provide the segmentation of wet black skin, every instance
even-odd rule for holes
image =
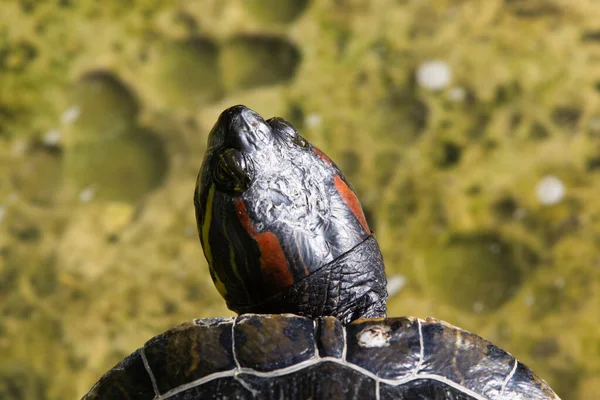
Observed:
[[[236,312],[275,313],[289,312],[310,317],[333,315],[347,323],[359,317],[385,316],[386,283],[380,251],[370,231],[353,212],[334,183],[336,176],[351,191],[350,185],[334,163],[298,134],[291,124],[280,118],[265,120],[257,113],[239,104],[224,111],[211,131],[194,198],[199,232],[213,280],[230,308]],[[273,270],[261,267],[261,258],[272,257],[271,248],[261,248],[255,235],[267,233],[275,238],[285,262]]]

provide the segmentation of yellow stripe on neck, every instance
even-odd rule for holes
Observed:
[[[205,206],[205,213],[202,228],[202,239],[205,256],[212,271],[212,265],[213,261],[209,238],[209,234],[212,220],[213,203],[215,190],[215,186],[213,183],[209,190]],[[214,277],[214,285],[222,297],[226,298],[227,291],[225,286],[216,272],[213,269],[212,277]]]
[[[215,185],[213,184],[210,188],[208,194],[205,206],[205,213],[202,228],[202,238],[204,251],[209,265],[212,265],[212,254],[209,241],[209,233],[211,225],[212,218],[213,198],[214,200]]]

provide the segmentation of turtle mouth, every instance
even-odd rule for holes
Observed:
[[[218,123],[222,128],[223,139],[225,147],[229,147],[234,148],[243,152],[252,152],[263,146],[270,144],[273,140],[273,134],[272,129],[258,113],[242,105],[236,105],[224,111],[221,115]]]

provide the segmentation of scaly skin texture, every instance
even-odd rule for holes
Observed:
[[[326,155],[300,136],[293,126],[281,118],[264,119],[254,111],[240,105],[224,110],[210,133],[208,147],[200,172],[194,198],[199,233],[213,281],[231,309],[237,312],[292,313],[312,317],[332,315],[347,323],[363,316],[385,316],[386,282],[380,250],[368,226],[360,204],[351,186],[338,168]]]
[[[359,318],[369,318],[384,317],[386,313],[386,303],[387,293],[385,289],[385,275],[382,266],[382,260],[377,241],[371,236],[349,252],[287,289],[270,298],[263,303],[235,310],[241,313],[249,312],[269,314],[292,313],[313,318],[329,315],[337,317],[345,324]]]

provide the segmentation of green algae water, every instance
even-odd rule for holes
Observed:
[[[192,318],[231,315],[211,282],[195,228],[192,194],[210,129],[221,110],[240,102],[267,116],[279,115],[294,123],[309,140],[332,156],[355,186],[384,253],[388,276],[399,282],[389,300],[389,315],[433,316],[480,334],[514,355],[541,375],[564,399],[593,399],[600,390],[600,124],[600,7],[594,0],[548,1],[401,0],[217,1],[180,2],[135,0],[124,2],[3,0],[0,16],[0,399],[47,399],[80,398],[102,374],[153,336]]]

